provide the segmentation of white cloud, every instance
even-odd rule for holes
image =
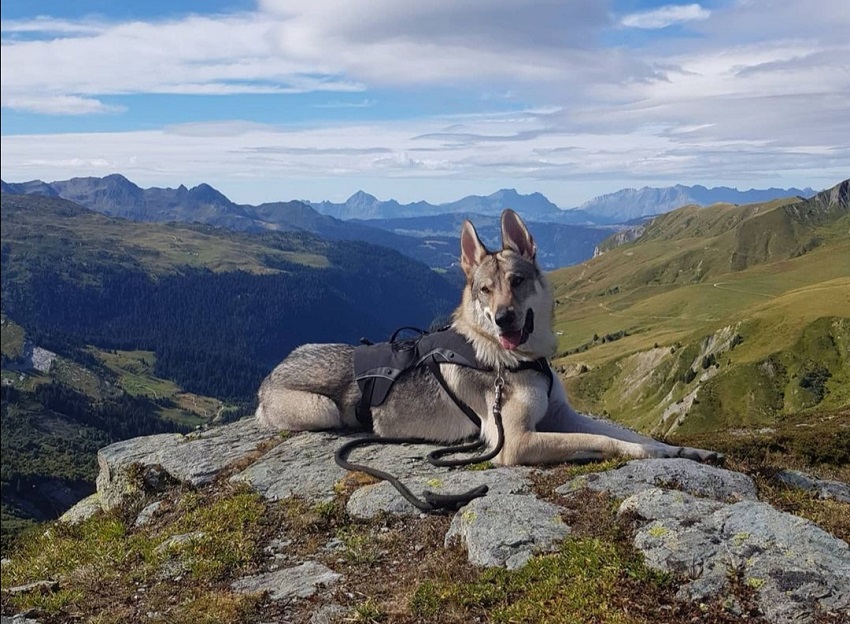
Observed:
[[[576,206],[590,196],[576,196],[574,191],[591,181],[616,180],[615,186],[600,189],[610,191],[628,185],[651,183],[703,183],[707,184],[828,186],[842,179],[850,169],[850,136],[838,135],[830,142],[824,140],[828,127],[808,138],[789,134],[776,140],[741,134],[738,138],[726,138],[711,126],[695,127],[660,120],[647,124],[629,119],[606,127],[606,112],[584,111],[583,118],[572,122],[570,111],[522,112],[514,114],[463,116],[406,121],[299,128],[239,123],[194,124],[172,127],[165,131],[2,137],[4,180],[63,179],[77,175],[104,175],[119,171],[137,183],[157,186],[206,181],[223,190],[241,189],[235,200],[257,202],[302,197],[315,200],[328,198],[334,188],[342,196],[363,188],[382,197],[393,196],[402,201],[452,199],[436,188],[465,188],[469,192],[487,193],[507,185],[545,192],[562,207]]]
[[[621,25],[629,28],[650,29],[659,29],[683,22],[705,20],[710,17],[711,12],[703,8],[698,4],[691,4],[687,5],[667,5],[648,11],[634,13],[623,16],[620,21]]]
[[[264,0],[255,12],[151,22],[88,23],[36,21],[3,24],[2,106],[51,114],[117,112],[104,103],[108,95],[153,93],[210,94],[328,92],[327,104],[314,107],[318,118],[346,117],[335,108],[385,105],[384,91],[400,99],[445,88],[455,97],[487,107],[500,105],[493,94],[507,94],[530,105],[527,110],[500,114],[450,115],[369,123],[317,122],[314,127],[273,126],[228,120],[151,131],[73,135],[2,136],[4,179],[63,178],[81,174],[98,175],[119,171],[142,183],[207,181],[217,186],[292,184],[361,188],[369,180],[403,189],[400,198],[445,186],[527,183],[566,199],[573,185],[609,179],[615,190],[627,182],[756,183],[828,185],[850,172],[850,45],[846,37],[850,22],[845,0],[820,0],[802,8],[798,0],[714,3],[710,12],[697,4],[667,7],[614,19],[605,4],[580,0],[437,0],[427,3]],[[639,47],[630,47],[624,26],[655,29],[685,20],[697,37],[648,34]],[[45,35],[37,40],[9,37],[29,30]],[[269,199],[317,196],[287,192]]]
[[[117,113],[124,112],[125,108],[121,106],[107,105],[94,98],[82,97],[70,95],[52,95],[42,96],[36,95],[30,96],[24,95],[20,96],[12,95],[8,96],[4,94],[0,100],[4,108],[32,112],[49,115],[82,115],[106,113]]]
[[[19,35],[23,34],[30,35],[40,34],[44,38],[59,35],[69,36],[96,35],[107,29],[105,24],[89,20],[74,21],[55,19],[48,17],[38,17],[31,20],[7,20],[0,23],[0,32],[9,35]]]

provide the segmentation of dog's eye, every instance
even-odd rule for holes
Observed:
[[[512,288],[516,288],[523,284],[525,278],[521,276],[515,276],[510,279],[510,283]]]
[[[487,286],[486,285],[480,287],[480,292],[484,294],[489,294],[491,291],[491,289]]]

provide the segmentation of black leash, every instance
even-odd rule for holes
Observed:
[[[460,494],[439,494],[427,490],[423,492],[423,500],[419,499],[402,483],[393,475],[372,467],[349,462],[347,458],[351,451],[357,447],[372,444],[398,444],[427,443],[428,441],[419,438],[409,437],[387,438],[374,435],[350,440],[337,449],[334,459],[339,466],[349,471],[360,471],[390,483],[408,502],[421,511],[430,512],[444,509],[455,511],[476,498],[484,496],[489,488],[485,484]],[[484,455],[467,458],[449,459],[442,459],[444,455],[476,451],[485,446],[486,442],[482,440],[469,444],[437,449],[428,454],[427,459],[434,466],[449,467],[473,464],[491,460],[498,455],[504,444],[504,430],[501,412],[502,391],[504,384],[504,379],[500,371],[494,384],[495,396],[492,412],[497,429],[497,443],[493,450]]]

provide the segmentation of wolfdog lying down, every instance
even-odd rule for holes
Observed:
[[[546,360],[555,353],[556,339],[551,327],[554,305],[550,287],[536,261],[536,245],[525,224],[513,210],[505,210],[501,216],[502,250],[488,252],[470,221],[464,222],[461,235],[461,265],[467,279],[461,301],[445,334],[454,337],[454,346],[437,345],[406,370],[382,377],[381,366],[373,367],[381,381],[392,385],[378,392],[380,398],[367,407],[368,417],[362,418],[363,390],[367,373],[355,372],[355,347],[343,344],[306,344],[296,349],[270,373],[259,389],[258,421],[266,425],[285,430],[317,430],[343,427],[360,428],[371,426],[377,435],[390,438],[408,437],[448,444],[477,435],[492,449],[500,437],[493,408],[499,408],[504,426],[503,445],[493,461],[503,465],[553,463],[594,460],[620,456],[635,458],[683,457],[699,461],[714,461],[720,458],[716,452],[666,444],[605,421],[578,414],[570,407],[563,387]]]

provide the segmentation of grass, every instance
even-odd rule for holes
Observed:
[[[274,530],[274,514],[258,494],[241,489],[225,488],[216,492],[175,492],[173,498],[165,503],[166,510],[151,527],[133,528],[132,517],[125,513],[99,514],[76,526],[54,523],[47,529],[32,530],[22,539],[10,563],[2,567],[3,588],[46,578],[58,579],[60,588],[57,592],[33,592],[3,597],[4,608],[19,612],[32,609],[45,616],[46,621],[63,621],[67,618],[85,616],[93,621],[114,622],[136,620],[149,613],[152,622],[229,622],[242,620],[257,609],[258,596],[234,594],[218,585],[220,581],[255,570],[261,555],[261,545]],[[189,532],[198,537],[170,546],[171,537]]]
[[[130,395],[147,397],[155,400],[170,399],[174,406],[159,408],[160,416],[183,425],[196,426],[210,421],[229,406],[218,399],[183,391],[181,387],[172,381],[158,377],[153,373],[156,362],[156,355],[153,351],[133,350],[105,350],[90,348],[90,352],[97,357],[116,378],[121,388]]]
[[[24,342],[25,336],[23,328],[3,315],[0,319],[0,350],[5,358],[12,360],[17,360],[23,356],[24,350]]]
[[[653,596],[655,588],[661,588],[670,581],[666,576],[650,571],[643,566],[638,557],[612,543],[592,538],[567,539],[557,554],[533,559],[528,565],[515,572],[499,568],[487,570],[476,580],[464,583],[445,583],[426,581],[418,586],[411,599],[411,612],[423,618],[434,618],[442,611],[468,611],[471,615],[484,609],[490,622],[507,623],[603,622],[613,624],[633,624],[647,620],[628,608],[632,592],[623,590],[625,585],[639,585]]]
[[[835,259],[850,256],[850,242],[838,239],[801,256],[757,265],[736,273],[717,274],[699,283],[639,282],[634,276],[641,262],[654,266],[666,266],[679,251],[665,251],[652,242],[621,247],[583,265],[552,274],[557,301],[555,330],[561,332],[557,365],[569,374],[566,381],[580,409],[606,414],[643,430],[666,434],[672,426],[696,429],[742,423],[768,422],[779,415],[810,409],[834,409],[850,406],[850,320],[847,309],[850,286],[850,266]],[[706,348],[708,338],[733,330],[745,339],[731,351],[718,352],[719,372],[713,379],[687,384],[677,383],[683,365],[681,348],[695,353]],[[810,362],[823,362],[832,375],[826,383],[828,392],[814,398],[797,387]],[[662,420],[663,413],[698,388],[696,407],[683,408],[686,418]],[[783,370],[776,380],[765,374],[765,362],[772,358],[782,363]],[[613,342],[594,341],[592,337],[624,331],[627,335]],[[633,268],[628,252],[641,257]],[[660,358],[658,348],[671,350]],[[646,368],[640,376],[634,372]]]

